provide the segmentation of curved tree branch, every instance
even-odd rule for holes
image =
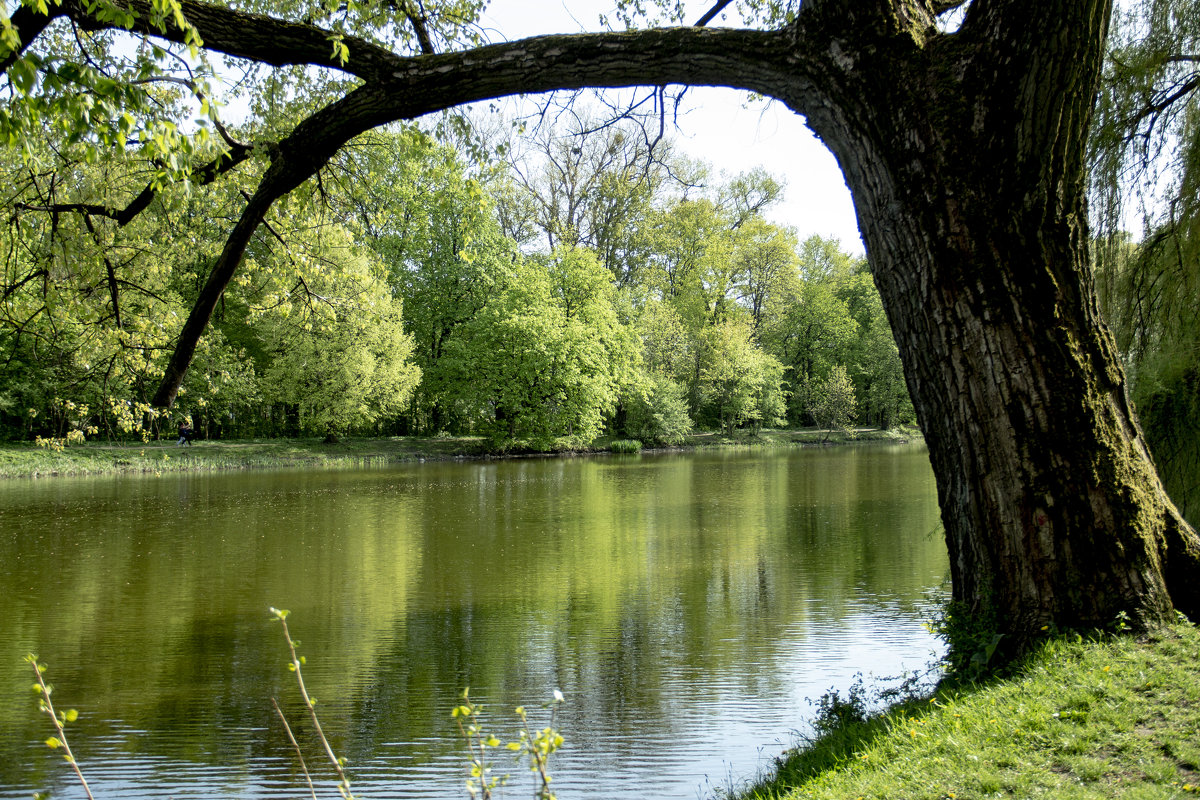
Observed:
[[[784,33],[721,29],[684,28],[633,32],[540,37],[463,52],[395,59],[389,74],[382,74],[305,120],[278,145],[273,161],[230,236],[186,322],[153,402],[158,406],[172,405],[199,341],[252,236],[273,203],[312,176],[350,139],[374,127],[467,103],[518,93],[601,86],[616,87],[663,83],[705,83],[743,88],[776,96],[792,92],[803,83],[803,73],[787,60],[789,37]],[[228,43],[207,39],[209,46],[222,50]]]
[[[325,67],[349,73],[365,79],[395,63],[400,57],[385,48],[359,37],[338,34],[315,25],[276,19],[265,15],[248,13],[194,0],[181,0],[184,18],[202,35],[203,48],[273,66],[304,64]],[[152,23],[151,4],[145,0],[130,0],[129,6],[136,16],[131,31],[179,43],[186,43],[183,31],[171,26],[161,29]],[[92,27],[114,27],[98,21],[88,13],[86,4],[80,0],[65,0],[61,11],[78,23]],[[344,64],[334,55],[332,43],[336,38],[349,48],[349,58]]]

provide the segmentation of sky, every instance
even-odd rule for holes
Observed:
[[[784,201],[765,215],[773,222],[795,228],[802,240],[813,234],[839,239],[844,250],[856,254],[864,253],[850,195],[833,155],[804,126],[802,118],[778,103],[750,102],[748,94],[724,88],[698,87],[688,90],[675,141],[685,153],[731,175],[761,166],[786,184]],[[486,28],[493,29],[492,40],[511,39],[543,34],[601,30],[598,17],[612,8],[612,0],[491,0],[482,20]],[[689,20],[698,19],[711,4],[685,0]],[[737,18],[731,17],[726,25],[738,25]]]

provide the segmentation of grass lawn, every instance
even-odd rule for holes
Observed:
[[[333,444],[318,438],[244,440],[199,440],[187,447],[177,447],[173,438],[146,443],[120,444],[97,442],[70,445],[56,452],[29,442],[0,444],[0,478],[222,470],[230,469],[307,467],[331,468],[418,461],[536,454],[518,444],[497,452],[481,437],[419,437],[345,438]],[[832,444],[852,440],[843,434],[809,430],[765,430],[756,435],[741,433],[731,438],[718,433],[699,433],[688,438],[679,449],[738,446],[757,447],[819,444],[827,437]],[[919,439],[916,431],[900,432],[865,429],[854,432],[853,441]],[[610,441],[604,437],[586,448],[563,448],[559,453],[608,452]]]
[[[982,798],[1184,798],[1200,796],[1200,630],[1182,623],[1146,637],[1107,637],[1098,641],[1056,639],[1046,644],[1009,678],[980,686],[940,690],[933,698],[904,704],[865,722],[851,724],[779,760],[776,773],[738,795],[741,800],[820,798],[851,800],[855,798],[954,800]]]

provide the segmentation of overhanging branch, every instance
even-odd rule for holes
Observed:
[[[304,64],[325,67],[349,73],[365,79],[395,63],[400,58],[387,49],[359,37],[337,34],[314,25],[276,19],[265,15],[242,12],[193,0],[180,0],[184,17],[202,35],[204,48],[268,65],[277,66]],[[152,23],[151,6],[146,0],[131,0],[129,6],[136,16],[131,31],[178,43],[185,43],[183,32],[171,25],[162,30]],[[77,23],[94,27],[116,27],[96,20],[79,0],[65,0],[62,11]],[[348,47],[350,56],[344,64],[334,54],[332,43],[335,39]]]

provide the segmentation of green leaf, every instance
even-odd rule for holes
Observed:
[[[45,745],[51,749],[56,749],[62,746],[62,742],[56,737],[53,736],[45,740]]]
[[[17,60],[9,67],[8,74],[11,80],[21,94],[28,96],[36,84],[37,75],[36,70],[26,57]]]

